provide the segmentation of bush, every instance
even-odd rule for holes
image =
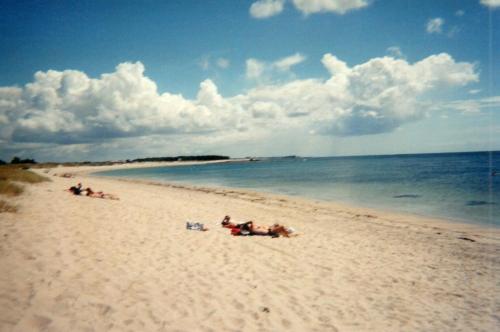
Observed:
[[[11,164],[36,164],[36,161],[33,159],[20,159],[20,158],[16,156],[11,160]]]

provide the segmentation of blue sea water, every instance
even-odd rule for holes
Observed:
[[[322,200],[348,203],[368,207],[377,208],[472,223],[500,226],[500,151],[490,152],[454,153],[348,157],[264,159],[256,162],[243,162],[119,170],[97,173],[101,175],[185,183],[194,185],[235,187]]]

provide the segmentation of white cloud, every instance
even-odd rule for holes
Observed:
[[[225,69],[229,67],[230,65],[230,61],[228,59],[224,58],[218,58],[216,63],[219,68]]]
[[[336,75],[345,74],[349,69],[345,62],[342,61],[338,59],[334,56],[328,53],[323,56],[322,61],[322,62],[325,67],[330,73],[332,76]]]
[[[435,33],[438,34],[442,33],[442,28],[445,20],[439,17],[437,18],[435,18],[429,19],[426,25],[426,31],[431,34]]]
[[[139,63],[123,63],[118,65],[114,73],[104,74],[98,79],[91,79],[81,72],[75,71],[60,71],[36,72],[34,81],[23,88],[20,96],[17,90],[3,90],[0,114],[9,119],[9,125],[15,127],[10,133],[8,128],[1,127],[0,135],[9,135],[13,141],[40,141],[64,143],[84,142],[107,137],[137,136],[155,133],[198,132],[212,130],[218,119],[206,105],[209,101],[211,106],[217,105],[216,89],[207,80],[201,84],[199,102],[191,102],[181,96],[167,93],[159,94],[155,83],[143,74],[145,68]]]
[[[249,11],[251,16],[255,18],[261,19],[270,17],[278,14],[282,12],[284,4],[284,0],[261,0],[254,2],[251,6]]]
[[[359,9],[369,6],[372,0],[291,0],[291,1],[296,9],[305,15],[320,13],[330,12],[342,15],[350,11]],[[277,15],[283,11],[285,0],[260,0],[253,3],[250,8],[250,15],[255,18],[260,19],[266,18]]]
[[[454,100],[449,102],[439,103],[433,106],[433,109],[438,110],[448,110],[457,111],[461,112],[465,114],[478,113],[486,109],[500,108],[500,96],[495,96],[493,97],[480,98],[472,99]]]
[[[492,8],[495,8],[500,7],[500,0],[480,0],[480,3],[485,6]]]
[[[60,147],[67,146],[94,156],[104,155],[104,149],[123,149],[129,157],[134,155],[131,144],[135,144],[136,154],[144,154],[144,142],[153,140],[168,146],[171,139],[175,140],[178,152],[183,149],[177,142],[198,143],[202,151],[213,151],[214,146],[227,146],[264,138],[271,139],[275,133],[283,132],[341,136],[374,134],[392,131],[404,124],[421,118],[432,108],[424,102],[427,92],[440,91],[448,87],[461,86],[479,80],[473,64],[455,61],[450,55],[443,53],[413,63],[391,57],[380,57],[352,67],[331,54],[325,54],[321,61],[331,76],[326,80],[316,79],[294,80],[284,84],[259,85],[243,94],[226,98],[219,93],[216,85],[210,80],[203,81],[195,99],[191,100],[175,94],[158,92],[156,83],[144,75],[144,67],[140,62],[119,64],[114,72],[91,78],[82,72],[73,70],[37,72],[32,82],[22,87],[0,87],[0,150],[45,151],[46,155],[56,156],[68,150]],[[294,54],[269,64],[255,59],[247,59],[247,76],[256,80],[265,74],[266,67],[288,69],[302,58]],[[41,143],[44,147],[29,148],[26,144]],[[498,103],[495,99],[487,105]],[[469,103],[468,111],[475,105]]]
[[[500,96],[496,96],[492,97],[480,98],[475,99],[455,100],[454,101],[438,103],[431,106],[430,109],[434,111],[457,111],[463,114],[467,115],[481,113],[481,111],[489,109],[496,109],[500,107]]]
[[[275,62],[274,65],[278,70],[283,71],[287,71],[291,69],[291,67],[292,67],[304,61],[305,61],[306,57],[299,53],[296,53],[296,54],[283,58]]]
[[[389,55],[396,58],[404,58],[404,56],[401,50],[398,46],[390,46],[392,47],[388,47],[387,50],[386,50]]]
[[[306,60],[305,56],[299,53],[295,53],[295,54],[282,58],[273,62],[268,62],[252,58],[246,60],[246,75],[247,79],[254,80],[262,82],[269,82],[273,76],[281,76],[285,75],[294,76],[291,72],[292,67],[296,66]]]
[[[458,10],[455,12],[455,16],[460,17],[462,17],[465,13],[465,11],[463,10]]]
[[[249,79],[257,79],[261,78],[264,72],[265,64],[262,62],[256,59],[251,58],[246,60],[246,77]]]
[[[295,7],[304,14],[307,15],[315,13],[328,12],[333,12],[339,14],[344,14],[349,11],[363,8],[369,5],[371,3],[367,0],[292,0]]]

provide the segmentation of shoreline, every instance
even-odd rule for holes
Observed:
[[[334,201],[276,193],[269,191],[263,191],[236,187],[214,186],[201,186],[185,183],[179,183],[157,180],[99,175],[95,173],[121,169],[166,167],[170,167],[194,165],[213,163],[242,162],[248,162],[248,159],[229,159],[231,160],[200,162],[150,162],[145,165],[132,165],[88,166],[89,169],[85,168],[72,170],[75,174],[91,177],[100,177],[122,181],[155,185],[161,185],[173,188],[181,188],[187,190],[202,191],[215,193],[234,192],[239,192],[244,195],[246,193],[253,196],[258,195],[265,197],[276,197],[276,199],[294,200],[304,202],[324,205],[348,211],[354,216],[361,215],[357,211],[365,211],[361,214],[369,215],[381,215],[390,222],[397,222],[401,219],[406,219],[421,225],[441,227],[451,229],[455,229],[460,232],[479,232],[483,234],[489,232],[496,233],[496,236],[500,236],[500,225],[482,223],[458,219],[414,213],[403,211],[399,211],[388,208],[362,206],[355,203]],[[105,169],[92,170],[91,167],[103,168]]]
[[[448,330],[491,331],[498,328],[500,303],[499,233],[476,228],[462,229],[448,222],[440,225],[438,221],[418,218],[276,195],[223,188],[214,189],[179,186],[95,176],[88,173],[88,169],[72,169],[76,177],[68,178],[53,175],[71,169],[34,170],[50,177],[51,181],[25,187],[25,193],[12,201],[20,206],[18,214],[1,214],[0,266],[4,269],[0,275],[0,331],[48,330],[53,331],[279,331],[439,331]],[[299,235],[292,238],[257,236],[232,236],[219,223],[227,213],[237,222],[252,219],[260,224],[268,225],[278,222],[295,228]],[[118,196],[119,201],[72,195],[64,190],[77,183]],[[205,232],[186,230],[185,221],[203,222],[209,229]]]
[[[464,221],[435,217],[391,210],[387,209],[366,207],[347,203],[315,199],[299,196],[294,196],[263,191],[254,190],[242,188],[218,186],[199,186],[190,184],[161,181],[113,176],[102,176],[89,173],[85,177],[94,178],[101,178],[108,179],[120,182],[142,184],[176,189],[217,195],[237,197],[239,199],[255,202],[263,200],[269,200],[279,204],[284,202],[294,204],[314,205],[318,208],[327,208],[341,211],[355,217],[366,217],[380,221],[394,223],[398,225],[408,223],[414,226],[433,227],[438,227],[458,232],[472,232],[484,234],[489,233],[495,233],[500,240],[500,227],[494,225],[490,226],[478,223],[468,223]],[[406,221],[397,221],[403,219]]]

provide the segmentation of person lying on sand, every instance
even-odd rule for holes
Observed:
[[[74,194],[75,195],[80,195],[82,191],[82,184],[80,183],[78,183],[77,186],[73,186],[66,190]]]
[[[85,189],[86,193],[86,196],[96,198],[110,199],[115,200],[119,200],[119,198],[114,195],[110,194],[106,194],[101,191],[97,192],[95,192],[89,187]]]
[[[238,227],[238,224],[236,224],[230,221],[230,216],[226,215],[222,221],[221,223],[222,227],[227,228],[234,228]]]
[[[252,235],[268,235],[270,227],[253,224],[253,221],[250,221],[243,223],[238,224],[234,223],[230,220],[230,216],[225,216],[222,222],[221,223],[222,227],[223,227],[231,229],[238,229],[242,231],[247,232]]]
[[[283,236],[288,237],[294,232],[291,228],[283,226],[284,225],[275,224],[271,226],[264,226],[255,224],[252,220],[241,224],[236,224],[230,221],[230,216],[225,216],[221,223],[222,227],[230,228],[233,235],[267,235],[275,237]]]

